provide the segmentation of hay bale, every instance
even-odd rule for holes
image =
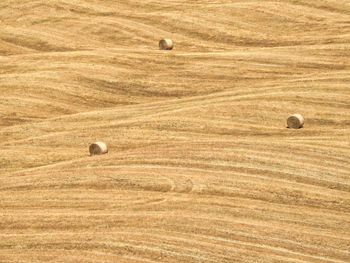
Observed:
[[[298,114],[292,114],[287,120],[287,127],[291,128],[296,129],[302,128],[304,124],[304,117],[302,115]]]
[[[99,155],[108,153],[108,149],[106,144],[102,142],[94,142],[96,143],[92,143],[89,147],[89,151],[91,156],[94,155]]]
[[[162,50],[172,50],[173,48],[173,41],[170,39],[163,39],[159,41],[159,49]]]

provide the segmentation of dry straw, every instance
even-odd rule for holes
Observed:
[[[287,120],[287,125],[289,128],[298,129],[303,127],[304,123],[304,117],[302,115],[298,114],[294,114],[290,116]]]
[[[96,143],[92,143],[89,147],[90,156],[91,155],[99,155],[103,154],[108,153],[108,149],[106,144],[102,142],[94,142]]]
[[[162,50],[172,50],[173,48],[173,41],[170,39],[163,39],[159,41],[159,49]]]

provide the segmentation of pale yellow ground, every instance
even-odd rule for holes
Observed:
[[[207,0],[119,1],[97,0],[1,0],[0,8],[0,262],[217,262],[350,263],[350,0],[291,0],[279,1]],[[108,155],[89,157],[88,146],[94,141],[106,141],[110,151]],[[295,112],[305,116],[305,128],[298,130],[286,129],[286,118]],[[173,39],[175,47],[172,51],[158,51],[158,41],[164,37]]]

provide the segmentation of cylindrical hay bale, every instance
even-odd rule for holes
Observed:
[[[173,48],[173,41],[170,39],[163,39],[159,41],[159,49],[162,50],[172,50]]]
[[[287,125],[289,128],[298,129],[303,127],[304,123],[304,119],[302,115],[298,114],[294,114],[290,116],[287,120]]]
[[[99,155],[108,153],[108,149],[106,144],[102,142],[94,142],[96,143],[92,143],[89,147],[89,151],[91,156],[94,155]]]

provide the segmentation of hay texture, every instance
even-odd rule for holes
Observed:
[[[170,39],[163,39],[159,41],[159,49],[162,50],[172,50],[173,48],[173,41]]]
[[[304,117],[302,115],[298,114],[292,114],[287,120],[287,127],[289,128],[298,129],[303,127],[304,123]]]
[[[94,155],[99,155],[108,153],[108,149],[106,144],[102,142],[94,142],[96,143],[92,143],[89,147],[89,151],[91,156]]]

